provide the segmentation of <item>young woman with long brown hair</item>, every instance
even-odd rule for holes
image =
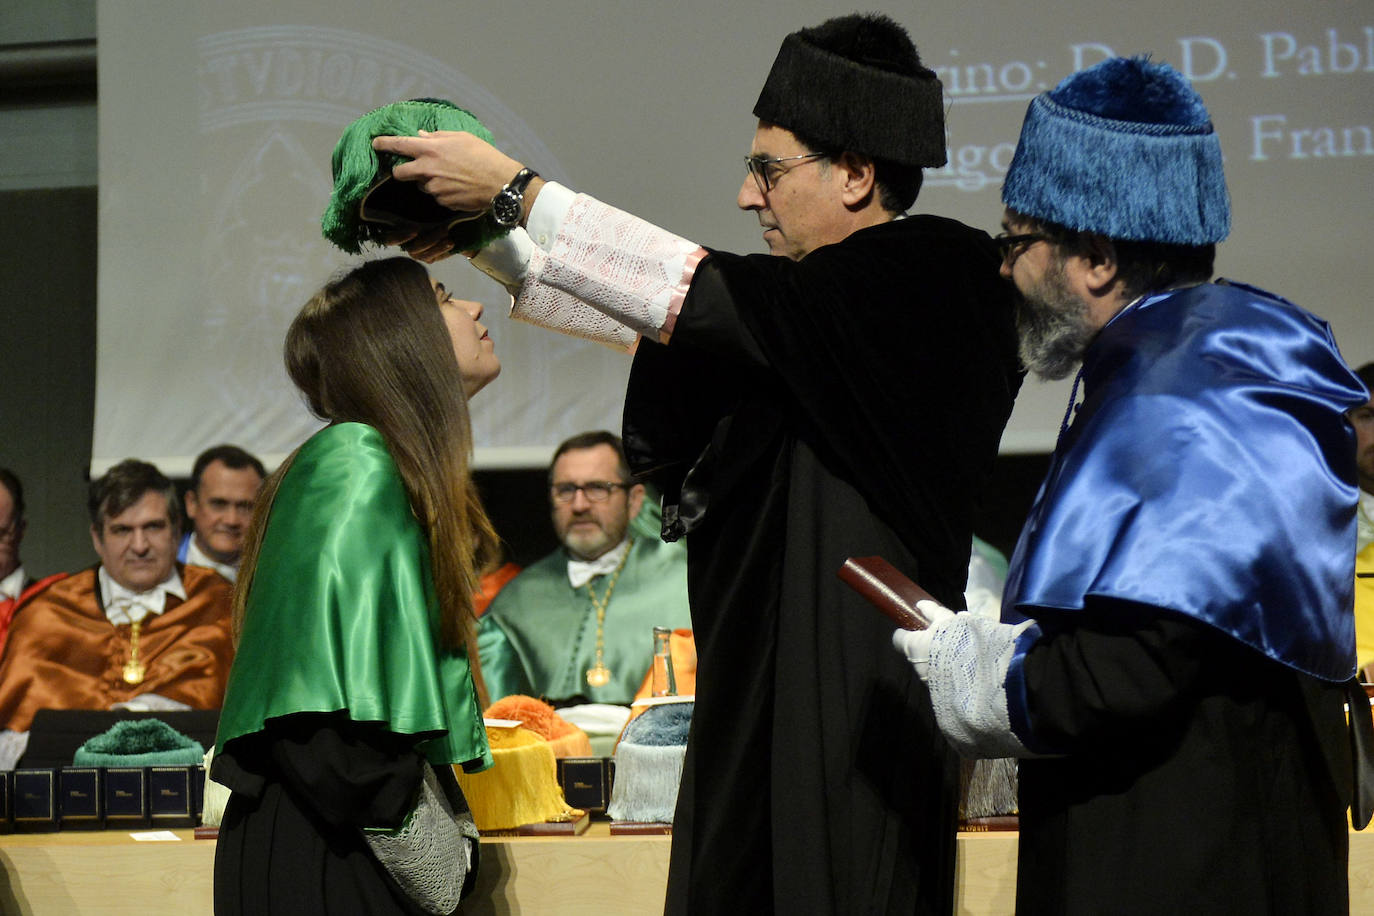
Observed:
[[[289,376],[327,426],[298,449],[267,481],[248,539],[235,595],[234,626],[239,645],[222,713],[212,776],[232,790],[218,840],[215,879],[216,913],[443,913],[455,907],[460,886],[452,871],[476,855],[475,829],[454,826],[466,813],[450,764],[474,771],[490,765],[472,638],[472,603],[479,567],[496,542],[468,471],[471,437],[467,400],[501,369],[475,303],[455,301],[413,260],[396,258],[366,263],[327,285],[307,303],[288,330],[284,352]],[[436,874],[414,859],[447,843],[458,846]]]

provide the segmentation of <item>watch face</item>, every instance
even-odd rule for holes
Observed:
[[[509,189],[504,189],[493,198],[492,211],[495,222],[503,228],[513,227],[519,223],[522,207],[522,196]]]

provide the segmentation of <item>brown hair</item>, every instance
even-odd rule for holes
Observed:
[[[428,534],[441,621],[441,642],[451,650],[466,646],[475,681],[482,686],[474,642],[473,595],[478,591],[481,566],[495,553],[497,540],[468,469],[473,440],[461,372],[425,268],[406,257],[368,262],[330,282],[306,304],[287,330],[285,349],[286,370],[316,415],[330,422],[362,422],[380,431],[400,472],[414,512]],[[246,543],[234,599],[234,631],[240,633],[246,601],[271,506],[294,454],[265,483]]]
[[[121,514],[141,500],[147,492],[157,492],[166,499],[169,522],[175,530],[180,531],[181,517],[174,484],[154,464],[130,458],[111,467],[105,475],[92,481],[88,489],[87,510],[93,529],[103,538],[105,521]]]
[[[203,451],[195,460],[189,485],[189,489],[198,493],[204,472],[210,464],[218,462],[224,465],[227,469],[236,471],[250,468],[254,470],[260,479],[265,479],[267,475],[264,465],[258,458],[240,447],[230,444],[221,444]]]
[[[548,468],[548,478],[551,483],[554,467],[561,456],[570,451],[588,449],[604,445],[612,448],[617,456],[620,481],[626,483],[633,481],[621,438],[608,431],[598,430],[579,433],[565,440],[556,448]]]

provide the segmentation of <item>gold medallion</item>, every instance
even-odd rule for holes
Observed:
[[[593,687],[602,687],[609,683],[611,676],[611,672],[603,664],[599,664],[587,670],[586,679],[588,684]]]
[[[141,628],[141,621],[135,621],[131,623],[130,646],[130,656],[123,668],[123,680],[130,685],[136,685],[142,682],[145,676],[145,668],[139,657],[139,639]]]

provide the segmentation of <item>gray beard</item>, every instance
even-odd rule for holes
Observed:
[[[1087,304],[1067,290],[1061,269],[1048,271],[1040,283],[1023,293],[1023,301],[1017,311],[1017,321],[1020,357],[1024,367],[1044,380],[1061,380],[1076,369],[1097,331],[1090,325]]]

